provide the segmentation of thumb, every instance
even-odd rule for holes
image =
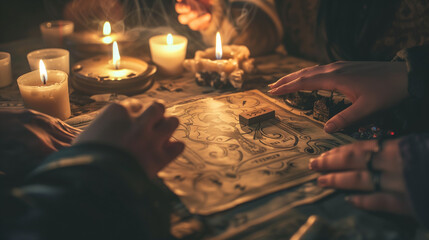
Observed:
[[[347,108],[341,112],[332,117],[331,119],[326,122],[324,129],[327,133],[332,133],[344,128],[357,121],[367,116],[371,113],[371,109],[368,106],[368,104],[365,104],[363,100],[362,102],[359,98],[357,101]]]

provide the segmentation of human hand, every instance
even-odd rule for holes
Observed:
[[[316,90],[320,89],[329,90],[336,90],[346,95],[353,104],[327,121],[325,125],[325,131],[329,133],[335,132],[348,126],[353,123],[378,111],[390,107],[404,99],[408,96],[408,81],[406,64],[403,62],[346,62],[342,61],[326,65],[310,67],[288,75],[283,77],[273,84],[269,85],[271,90],[268,92],[274,95],[280,95],[298,91],[299,90]]]
[[[164,117],[165,107],[161,104],[156,102],[144,111],[142,104],[139,100],[133,99],[129,99],[119,103],[114,103],[105,108],[104,110],[76,140],[75,144],[91,142],[105,144],[123,149],[135,156],[145,172],[151,178],[155,177],[158,171],[163,168],[180,154],[184,149],[184,144],[181,142],[171,141],[170,138],[177,127],[179,123],[177,118],[173,117]]]
[[[80,134],[81,130],[70,126],[58,119],[36,111],[30,110],[0,110],[0,164],[2,169],[8,174],[12,175],[16,174],[22,176],[40,163],[48,155],[70,145],[73,139]]]
[[[336,148],[324,153],[318,157],[310,160],[309,169],[326,173],[318,178],[318,186],[340,189],[364,191],[368,194],[358,194],[347,197],[348,201],[357,207],[374,211],[383,211],[407,215],[411,215],[412,211],[411,202],[408,196],[402,171],[402,159],[398,148],[399,139],[384,142],[381,151],[377,152],[380,148],[375,140],[365,141],[358,142]],[[379,175],[379,191],[376,190],[374,175]],[[372,154],[372,169],[370,172],[367,165]]]
[[[179,15],[178,20],[181,24],[190,26],[188,27],[195,31],[205,30],[209,25],[212,17],[211,12],[211,8],[213,4],[212,0],[177,0],[175,7],[176,11]]]

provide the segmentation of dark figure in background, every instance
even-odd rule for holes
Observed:
[[[305,0],[301,1],[287,0],[185,0],[178,0],[176,6],[179,22],[188,25],[192,30],[199,31],[207,44],[214,44],[216,31],[220,31],[224,44],[243,44],[249,47],[252,54],[259,55],[271,52],[281,43],[290,54],[322,63],[328,63],[339,60],[386,61],[392,59],[399,50],[423,44],[429,42],[429,17],[426,13],[429,9],[429,2],[422,0],[381,0],[377,1],[365,0],[356,1],[326,0]]]

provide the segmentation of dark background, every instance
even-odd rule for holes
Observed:
[[[44,22],[53,20],[64,19],[63,11],[67,3],[73,0],[0,0],[0,43],[9,42],[26,38],[41,37],[40,24]],[[176,17],[174,9],[174,4],[175,0],[139,0],[141,13],[150,19],[144,19],[138,24],[146,26],[152,26],[169,25],[174,27],[178,24],[174,21]],[[134,0],[117,0],[124,6],[125,10],[129,12],[136,11],[137,8]]]
[[[47,11],[49,10],[46,4],[45,0],[0,0],[0,43],[4,43],[30,37],[37,37],[41,36],[40,29],[39,27],[41,23],[50,20],[59,19],[61,15],[60,11]]]

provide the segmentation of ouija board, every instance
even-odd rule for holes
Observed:
[[[318,174],[308,169],[308,160],[332,148],[351,142],[351,138],[341,134],[328,134],[323,131],[323,125],[304,116],[295,114],[287,110],[286,106],[255,90],[211,98],[189,101],[177,104],[167,109],[167,114],[179,117],[180,125],[172,137],[185,143],[186,147],[183,154],[159,173],[164,182],[174,193],[178,195],[191,213],[205,215],[225,210],[260,197],[277,191],[295,186],[316,178]],[[261,123],[247,126],[239,123],[239,114],[246,111],[250,111],[262,107],[268,107],[276,111],[276,117]]]

